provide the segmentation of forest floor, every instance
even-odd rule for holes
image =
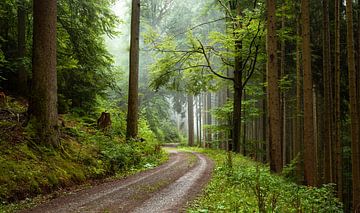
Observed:
[[[68,192],[67,195],[51,200],[31,209],[22,211],[23,212],[182,212],[188,201],[193,200],[196,196],[210,179],[213,167],[213,163],[205,156],[197,153],[179,152],[174,149],[167,149],[170,154],[170,158],[168,162],[156,168],[142,172],[124,179],[98,185],[91,188],[75,192]]]

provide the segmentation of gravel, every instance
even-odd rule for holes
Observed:
[[[194,198],[201,190],[210,178],[213,165],[211,161],[202,155],[197,153],[187,153],[171,151],[170,158],[168,162],[158,167],[129,177],[125,179],[102,184],[78,192],[74,192],[62,197],[57,198],[47,203],[42,204],[36,207],[22,212],[27,213],[57,213],[80,212],[162,212],[177,212],[182,211],[187,202]],[[194,154],[197,160],[194,160]]]

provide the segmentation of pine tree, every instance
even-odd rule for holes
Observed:
[[[127,131],[126,135],[127,139],[132,138],[136,138],[138,134],[138,89],[139,67],[139,47],[140,25],[140,0],[132,0],[131,30],[130,52],[129,77],[129,86],[128,103],[127,126]]]
[[[270,167],[272,171],[277,172],[281,172],[282,168],[282,157],[281,134],[280,105],[280,98],[278,81],[277,56],[276,58],[277,53],[276,24],[276,0],[267,0],[268,19],[267,20],[267,53],[268,59],[267,63],[268,97],[269,121],[269,130],[270,152]]]
[[[34,118],[39,138],[41,142],[55,146],[57,146],[59,142],[57,104],[57,84],[56,61],[56,34],[57,12],[57,0],[34,0],[33,5],[33,53],[33,61],[32,94],[29,109],[29,113],[32,118]]]

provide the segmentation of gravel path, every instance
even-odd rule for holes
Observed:
[[[122,180],[106,183],[65,196],[57,198],[49,202],[36,207],[32,209],[23,211],[25,213],[46,212],[57,213],[80,212],[171,212],[179,212],[186,204],[186,202],[194,198],[201,190],[210,178],[213,165],[211,161],[202,155],[195,153],[187,153],[172,151],[169,161],[161,166],[154,169],[139,173]]]

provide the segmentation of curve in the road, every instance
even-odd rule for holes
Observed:
[[[177,212],[185,205],[186,201],[198,193],[210,177],[212,166],[212,162],[200,154],[194,153],[198,162],[191,160],[191,154],[187,153],[179,153],[175,151],[171,156],[169,162],[157,168],[131,176],[123,180],[102,184],[89,189],[74,193],[67,196],[57,198],[49,202],[29,210],[22,211],[26,213],[31,212],[52,213],[85,212],[132,212],[135,208],[135,212]]]

